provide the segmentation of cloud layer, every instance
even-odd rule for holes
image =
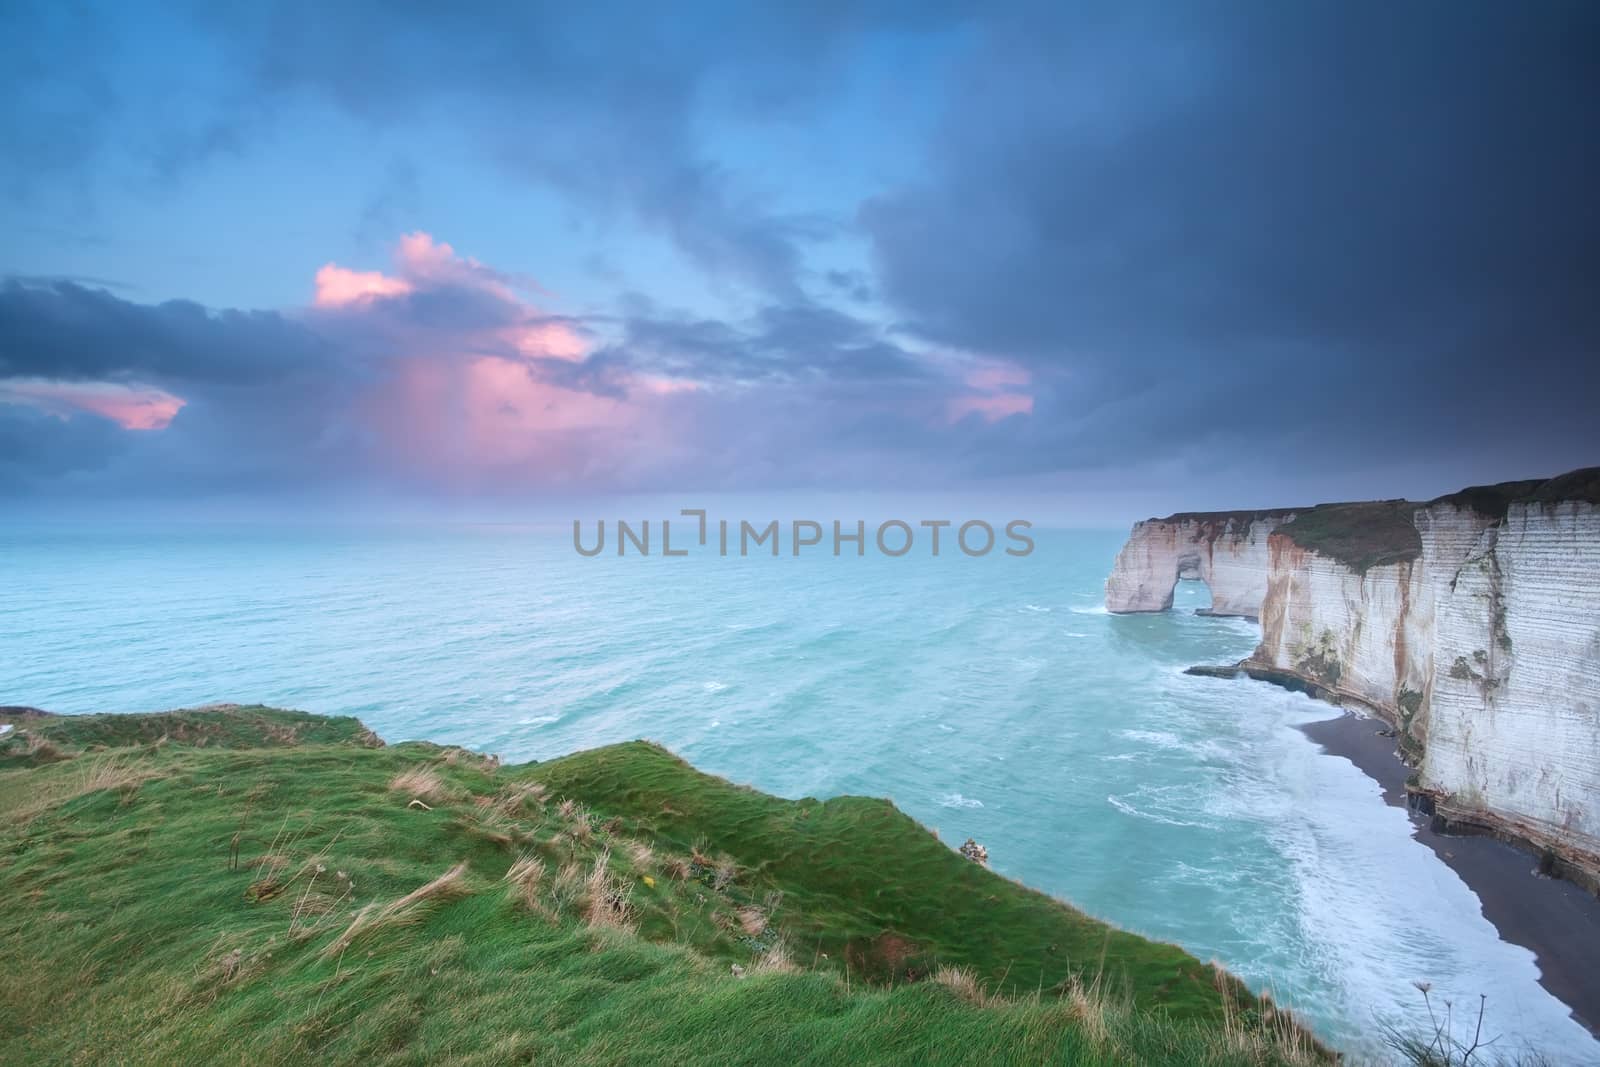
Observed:
[[[167,10],[113,34],[45,4],[5,13],[6,137],[29,150],[0,164],[12,211],[34,228],[91,216],[101,228],[70,261],[79,275],[104,274],[95,247],[151,247],[136,215],[80,211],[150,183],[205,196],[228,159],[243,190],[268,199],[287,173],[313,191],[338,184],[328,144],[407,145],[346,225],[388,228],[389,260],[353,260],[297,236],[299,305],[233,311],[60,277],[25,259],[0,290],[0,488],[57,494],[263,492],[308,485],[476,495],[568,490],[902,486],[1160,477],[1217,485],[1273,477],[1313,497],[1361,472],[1401,465],[1430,472],[1421,490],[1579,466],[1600,459],[1600,204],[1599,7],[1577,0],[1521,8],[1490,2],[1389,4],[844,4],[793,9],[703,6],[691,14],[468,4],[428,11],[356,4]],[[524,194],[542,221],[462,209]],[[410,220],[444,213],[461,222],[452,246]],[[591,278],[582,300],[546,291],[535,279]],[[497,230],[516,225],[539,237],[508,256]],[[279,292],[287,283],[261,254],[254,276]]]
[[[65,472],[110,487],[272,488],[343,480],[401,491],[502,494],[541,489],[622,490],[678,485],[725,488],[827,483],[868,452],[932,477],[940,440],[1027,410],[1027,374],[1007,364],[901,349],[864,321],[813,304],[769,306],[745,323],[699,320],[650,311],[592,322],[550,314],[526,297],[535,283],[494,270],[419,231],[397,241],[391,271],[357,270],[329,262],[318,270],[309,306],[290,312],[211,312],[183,302],[148,307],[72,283],[9,283],[0,295],[0,332],[12,340],[0,369],[0,420],[33,443],[4,468],[13,487],[59,480]]]

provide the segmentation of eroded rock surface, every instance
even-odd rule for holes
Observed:
[[[1600,467],[1550,479],[1471,489],[1424,504],[1394,501],[1275,512],[1191,514],[1137,523],[1107,582],[1107,608],[1115,613],[1166,610],[1179,577],[1207,580],[1217,613],[1259,616],[1262,642],[1243,665],[1262,675],[1301,680],[1321,695],[1366,705],[1394,725],[1403,755],[1418,769],[1413,785],[1447,818],[1557,853],[1592,885],[1600,874]]]

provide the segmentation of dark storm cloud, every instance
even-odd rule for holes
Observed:
[[[32,283],[10,280],[0,283],[0,378],[35,377],[63,381],[138,379],[163,383],[182,382],[236,383],[257,382],[328,363],[332,353],[325,343],[299,324],[273,312],[223,310],[217,313],[185,300],[153,305],[138,304],[70,281]]]
[[[812,303],[767,307],[738,322],[698,319],[638,302],[627,319],[591,321],[542,314],[507,286],[507,277],[423,239],[413,242],[405,291],[328,303],[290,314],[208,310],[183,302],[147,306],[69,283],[0,288],[0,484],[61,494],[114,492],[158,496],[366,485],[403,490],[498,493],[569,484],[591,489],[640,489],[680,483],[726,488],[832,484],[869,470],[899,483],[973,469],[991,428],[980,418],[951,418],[951,402],[966,394],[961,368],[927,362],[891,342],[871,323]]]
[[[373,464],[346,415],[362,389],[382,373],[372,354],[383,351],[382,334],[315,330],[290,316],[268,311],[210,310],[184,300],[145,305],[70,282],[28,285],[12,279],[0,285],[0,487],[75,491],[175,495],[335,481],[372,470]],[[137,389],[157,386],[182,400],[184,406],[170,426],[151,433],[120,428],[112,416],[64,400],[41,410],[16,396],[17,383],[42,382],[47,395],[63,383],[97,391],[107,383],[125,383]]]
[[[0,288],[0,379],[160,386],[187,403],[168,429],[135,435],[89,413],[63,418],[0,404],[3,477],[134,477],[193,485],[411,476],[406,464],[493,451],[503,414],[553,423],[551,451],[503,461],[609,486],[848,484],[1183,466],[1196,475],[1242,460],[1296,474],[1405,461],[1448,469],[1431,488],[1594,463],[1600,440],[1591,400],[1600,388],[1600,140],[1600,6],[1593,3],[1238,3],[627,7],[282,3],[193,7],[194,23],[165,14],[144,45],[160,45],[177,22],[226,103],[145,114],[162,93],[124,84],[116,57],[132,45],[51,4],[0,12],[0,85],[11,102],[0,136],[22,149],[1,171],[16,186],[108,173],[106,144],[132,136],[155,171],[177,175],[250,140],[293,139],[333,111],[382,132],[448,125],[517,181],[552,188],[584,220],[621,212],[667,236],[695,265],[724,280],[729,314],[679,312],[626,298],[615,318],[543,316],[533,285],[453,254],[440,274],[415,264],[403,292],[282,314],[134,303],[72,281],[17,281]],[[782,207],[767,197],[787,160],[759,136],[776,125],[834,131],[845,76],[900,62],[881,38],[957,26],[902,91],[948,104],[929,141],[884,124],[862,131],[917,157],[846,174],[840,190],[890,180],[851,220],[787,187]],[[423,193],[411,164],[400,160],[357,224],[376,228]],[[546,329],[578,338],[580,350],[522,351],[522,337]],[[461,371],[479,358],[517,363],[513,373],[426,377],[442,363]],[[407,144],[421,168],[455,141]]]
[[[204,9],[201,19],[266,99],[309,91],[370,122],[396,125],[442,114],[476,135],[487,153],[514,173],[557,185],[592,211],[626,210],[666,234],[700,267],[793,299],[804,246],[833,232],[838,223],[819,215],[782,212],[713,157],[696,139],[695,123],[709,110],[756,122],[790,122],[812,117],[834,88],[847,50],[865,31],[946,25],[956,17],[958,5],[943,3],[825,3],[766,8],[736,3],[654,8],[644,5],[534,5],[519,3],[464,3],[398,11],[390,3],[289,3]]]
[[[828,380],[889,383],[925,380],[930,377],[928,367],[899,346],[883,339],[880,330],[868,322],[812,302],[763,307],[750,321],[741,324],[661,315],[638,315],[625,319],[622,339],[590,359],[699,381],[734,383],[748,382],[801,383]]]
[[[1207,422],[1247,422],[1258,440],[1355,454],[1363,444],[1331,441],[1336,433],[1366,434],[1370,442],[1447,448],[1484,438],[1488,426],[1600,446],[1589,402],[1600,381],[1600,129],[1592,110],[1600,92],[1600,6],[1582,2],[1527,6],[1493,3],[1345,3],[1053,6],[1000,18],[961,79],[967,90],[932,149],[927,180],[864,206],[884,289],[915,329],[936,340],[1012,356],[1059,377],[1051,455],[1066,466],[1081,460],[1096,422],[1119,448],[1195,445]]]

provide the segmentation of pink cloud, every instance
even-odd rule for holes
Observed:
[[[647,457],[656,450],[648,443],[663,437],[656,395],[602,396],[537,380],[520,359],[488,356],[451,361],[418,354],[396,361],[386,382],[364,398],[352,416],[372,430],[388,462],[409,473],[462,491],[542,484],[579,483],[608,475],[626,449],[637,448]]]
[[[701,383],[686,379],[649,376],[635,376],[632,381],[638,388],[655,395],[664,396],[681,393],[698,392],[701,388]]]
[[[1001,393],[988,395],[967,394],[951,398],[949,405],[949,417],[951,421],[958,421],[966,416],[975,414],[990,423],[1014,415],[1032,415],[1034,403],[1033,397],[1025,394]]]
[[[508,277],[473,258],[459,255],[449,243],[437,241],[426,232],[416,231],[402,236],[397,243],[394,259],[402,278],[418,284],[453,284],[488,290],[508,300],[515,300]]]
[[[589,344],[577,331],[565,323],[548,320],[531,324],[514,326],[502,332],[503,339],[518,352],[528,358],[555,358],[575,362],[582,361],[589,352]]]
[[[316,274],[314,306],[324,309],[359,309],[375,302],[440,287],[453,287],[481,292],[502,304],[513,325],[495,330],[465,331],[472,346],[505,349],[531,359],[557,359],[581,362],[591,347],[582,333],[569,324],[552,318],[518,294],[517,289],[536,287],[529,279],[513,284],[512,277],[456,252],[453,246],[419,230],[402,236],[396,244],[392,257],[396,274],[354,270],[329,262]]]
[[[318,270],[315,279],[314,306],[328,308],[343,307],[369,300],[403,295],[412,291],[412,286],[403,279],[389,277],[377,271],[361,272],[347,269],[330,262]]]
[[[974,414],[990,423],[1015,415],[1032,415],[1035,400],[1030,393],[1022,391],[1032,384],[1032,374],[1025,368],[1010,362],[986,359],[979,362],[963,375],[962,382],[971,391],[953,396],[948,403],[947,416],[953,423]]]
[[[165,429],[186,402],[182,398],[152,387],[104,382],[67,382],[38,379],[13,379],[0,382],[0,402],[18,402],[28,404],[59,418],[67,418],[76,413],[87,412],[112,420],[127,430],[148,431]]]
[[[396,243],[391,273],[357,272],[331,263],[318,273],[317,307],[338,316],[344,330],[360,330],[369,318],[383,339],[382,374],[350,413],[377,443],[384,462],[444,485],[472,488],[580,480],[616,458],[611,454],[623,439],[637,440],[656,419],[651,409],[672,394],[694,389],[696,383],[613,372],[607,383],[619,387],[619,395],[603,395],[554,382],[545,361],[580,363],[590,356],[594,343],[586,331],[537,307],[522,292],[538,287],[484,265],[424,232],[406,234]],[[486,298],[483,324],[447,318],[444,325],[418,323],[407,316],[379,316],[390,297],[446,290],[467,290]]]
[[[418,231],[400,236],[391,256],[397,274],[390,275],[380,271],[358,271],[329,262],[317,272],[314,303],[320,307],[339,307],[364,301],[405,295],[430,286],[454,285],[486,291],[507,302],[518,302],[510,278],[472,258],[458,255],[449,243],[437,241],[426,232]]]
[[[1003,391],[1009,387],[1030,385],[1032,380],[1031,374],[1027,369],[1012,363],[1001,361],[985,361],[964,375],[964,383],[970,387],[985,391]]]

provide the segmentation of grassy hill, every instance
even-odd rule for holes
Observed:
[[[226,708],[144,716],[48,717],[0,710],[0,747],[0,1062],[594,1064],[1320,1063],[1328,1059],[1287,1016],[1178,948],[1125,934],[968,861],[881,799],[781,800],[702,774],[659,747],[639,741],[515,768],[462,750],[423,744],[384,745],[358,722],[262,708]]]
[[[1360,503],[1322,505],[1299,514],[1278,530],[1300,546],[1337,560],[1363,574],[1373,567],[1417,559],[1421,553],[1421,538],[1411,519],[1415,505],[1405,501],[1377,501]]]

